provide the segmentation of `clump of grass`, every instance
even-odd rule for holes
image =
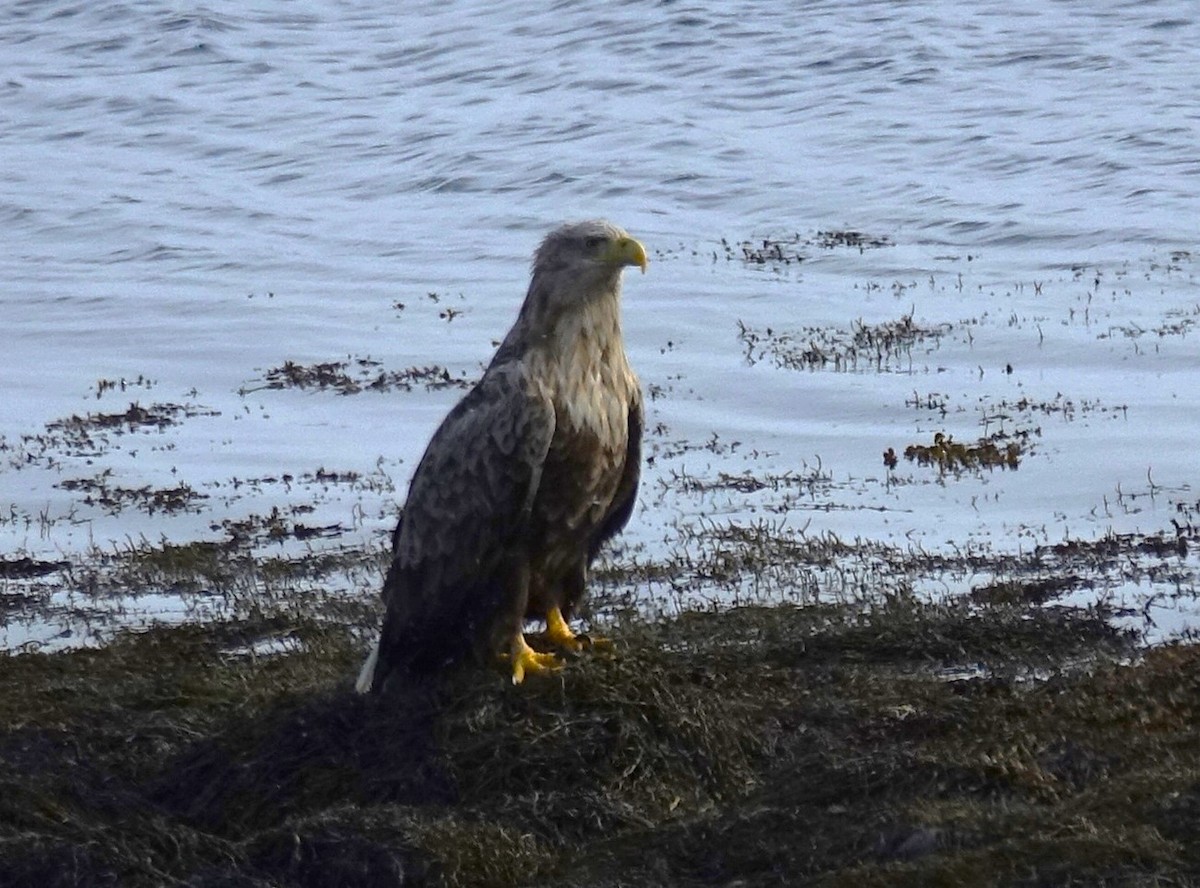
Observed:
[[[995,435],[966,444],[954,440],[952,436],[937,432],[931,445],[911,444],[904,449],[905,460],[914,461],[919,465],[936,467],[940,474],[998,468],[1015,470],[1019,467],[1022,455],[1028,450],[1029,432],[1019,432],[1012,435]]]
[[[812,248],[826,249],[847,248],[857,249],[861,253],[867,249],[892,246],[893,242],[886,236],[876,236],[853,230],[822,230],[809,237],[797,233],[752,240],[741,240],[734,245],[725,239],[721,241],[727,261],[736,257],[748,264],[777,266],[803,262],[806,258],[805,250]]]
[[[76,414],[48,422],[42,434],[22,435],[13,457],[13,463],[56,461],[60,455],[88,456],[100,453],[110,446],[112,436],[155,430],[162,431],[192,417],[217,415],[215,411],[196,404],[155,403],[145,407],[133,401],[126,410],[116,413],[88,413],[82,416]]]
[[[279,367],[269,369],[260,384],[243,387],[241,394],[267,389],[291,388],[329,390],[345,395],[369,391],[383,392],[395,390],[410,391],[418,385],[430,390],[449,388],[467,389],[473,382],[463,376],[455,377],[443,366],[412,367],[397,371],[382,370],[381,362],[368,357],[353,357],[345,361],[320,362],[309,365],[303,365],[289,360]]]
[[[756,265],[777,264],[789,265],[793,262],[800,263],[806,258],[800,251],[804,246],[808,246],[811,242],[797,234],[788,237],[778,238],[765,238],[760,241],[743,241],[738,244],[743,262]],[[733,254],[727,251],[727,257]]]
[[[153,404],[145,408],[133,401],[126,410],[120,413],[90,413],[83,416],[73,415],[67,418],[53,421],[47,425],[47,430],[53,432],[63,432],[69,437],[80,436],[90,429],[122,429],[130,431],[147,427],[161,429],[177,423],[181,415],[186,416],[194,415],[196,408],[177,404]]]
[[[927,341],[933,346],[952,329],[948,324],[928,326],[916,323],[911,315],[905,315],[894,321],[872,324],[856,321],[849,330],[812,327],[794,331],[780,331],[772,328],[758,329],[752,328],[739,321],[739,338],[743,344],[747,361],[753,364],[770,357],[779,368],[803,370],[833,369],[839,371],[853,371],[866,368],[878,371],[899,369],[905,361],[911,361],[914,347]]]
[[[122,376],[118,379],[108,378],[101,378],[97,380],[94,390],[97,401],[108,392],[115,391],[125,392],[130,388],[139,388],[150,389],[157,385],[156,381],[140,373],[135,379],[128,379]]]
[[[9,579],[25,579],[45,576],[69,568],[69,562],[63,561],[46,561],[25,556],[10,558],[0,558],[0,578]]]
[[[220,589],[232,585],[243,571],[247,555],[230,543],[214,541],[196,541],[179,544],[164,542],[157,545],[146,543],[131,545],[117,556],[120,577],[128,584],[173,588],[187,588],[196,589],[208,586]]]
[[[861,253],[865,248],[879,248],[893,245],[892,239],[885,235],[871,235],[855,230],[831,230],[817,232],[816,243],[827,249],[839,247],[846,247],[858,249]]]
[[[55,484],[59,488],[83,493],[82,504],[97,506],[114,515],[131,505],[151,515],[158,513],[172,514],[187,511],[200,511],[197,502],[208,499],[207,495],[198,492],[185,482],[169,487],[156,488],[146,485],[139,488],[127,488],[111,482],[111,470],[106,470],[90,478],[65,479]]]
[[[1016,580],[999,580],[974,588],[970,594],[971,600],[984,603],[1005,604],[1019,604],[1025,602],[1038,605],[1046,603],[1083,584],[1083,579],[1076,575],[1068,573],[1061,575],[1020,581]]]

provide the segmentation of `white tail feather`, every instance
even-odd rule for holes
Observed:
[[[380,651],[380,641],[377,640],[361,670],[355,685],[356,691],[360,694],[367,694],[371,692],[374,679],[374,675]]]

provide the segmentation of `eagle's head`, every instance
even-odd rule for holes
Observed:
[[[532,275],[553,281],[555,290],[569,290],[578,295],[599,291],[612,291],[619,281],[622,270],[628,266],[637,266],[644,272],[648,263],[644,246],[619,227],[602,219],[562,225],[546,236],[534,256]]]
[[[549,354],[563,355],[572,354],[572,345],[581,335],[604,350],[609,344],[613,354],[621,353],[620,314],[621,274],[627,266],[637,266],[644,271],[648,263],[645,247],[624,230],[608,221],[594,220],[566,224],[549,233],[535,252],[530,286],[516,322],[493,360],[502,363],[533,348],[549,346]]]

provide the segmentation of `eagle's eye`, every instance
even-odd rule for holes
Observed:
[[[593,251],[597,249],[606,242],[607,239],[604,236],[594,235],[585,238],[584,242],[586,249]]]

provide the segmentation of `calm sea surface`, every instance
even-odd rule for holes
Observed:
[[[648,274],[626,276],[626,338],[651,400],[652,461],[628,549],[647,559],[675,545],[678,521],[775,521],[819,533],[955,551],[976,546],[1005,551],[1113,533],[1158,533],[1200,501],[1200,283],[1200,17],[1192,0],[791,3],[686,2],[578,4],[334,2],[216,4],[183,12],[172,2],[0,3],[0,556],[72,557],[132,540],[196,540],[225,519],[308,503],[318,508],[307,520],[375,539],[391,524],[416,458],[458,390],[338,393],[263,387],[272,367],[340,361],[392,371],[434,365],[473,378],[516,313],[538,238],[563,219],[608,216],[643,240],[653,256]],[[904,461],[889,475],[880,454],[945,433],[970,442],[998,430],[1029,435],[1021,469],[949,477]],[[893,324],[906,316],[938,333],[884,360],[800,370],[760,343],[845,343],[858,325]],[[38,443],[68,416],[125,412],[133,403],[183,406],[174,426],[114,431],[94,446]],[[105,508],[83,495],[88,481],[131,490],[187,486],[204,496],[183,512]],[[722,476],[826,478],[801,507],[770,488],[712,484]],[[789,261],[746,262],[741,244],[782,238]],[[282,484],[321,470],[375,479],[352,486]],[[817,232],[852,230],[887,244],[863,249],[823,243]]]

